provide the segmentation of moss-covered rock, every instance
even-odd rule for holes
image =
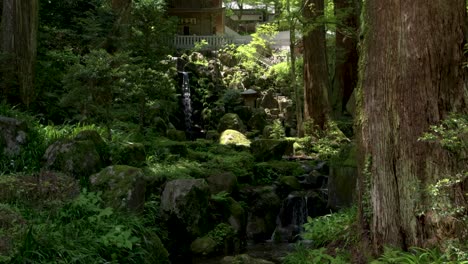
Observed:
[[[223,132],[220,137],[220,144],[227,145],[235,145],[246,146],[250,146],[250,142],[241,132],[234,130],[228,129]]]
[[[168,230],[168,236],[170,240],[168,244],[170,252],[176,254],[184,254],[188,252],[191,241],[196,238],[201,236],[211,229],[211,224],[209,223],[208,210],[208,202],[210,195],[209,188],[205,181],[201,179],[179,179],[168,182],[165,187],[161,197],[161,204],[160,209],[163,220]]]
[[[166,136],[166,133],[168,129],[168,126],[164,119],[158,116],[157,116],[153,118],[151,123],[150,126],[151,130],[155,133],[161,136]]]
[[[285,140],[263,139],[252,141],[251,145],[251,149],[256,161],[266,161],[274,159],[277,160],[281,160],[284,154],[285,156],[286,150],[293,144],[289,141]]]
[[[123,209],[135,212],[142,212],[145,200],[146,184],[144,175],[141,169],[124,165],[113,165],[115,166],[110,166],[95,174],[90,177],[91,189],[97,191],[102,191],[102,198],[107,205],[117,209]]]
[[[117,165],[126,165],[136,167],[143,167],[146,162],[146,156],[145,147],[142,143],[127,142],[118,143],[113,146],[111,152],[111,158],[112,164]]]
[[[249,129],[252,130],[254,130],[263,131],[265,126],[267,125],[267,115],[264,109],[262,108],[261,108],[253,111],[252,116],[249,120],[247,124]]]
[[[241,190],[245,199],[249,201],[250,208],[248,210],[247,230],[246,228],[247,237],[256,241],[264,241],[270,239],[272,234],[276,227],[276,219],[281,206],[281,201],[277,194],[276,194],[274,186],[267,186],[251,189],[247,189]]]
[[[0,116],[0,154],[8,156],[14,156],[19,154],[22,146],[25,146],[27,143],[28,127],[26,123],[22,121],[12,118]]]
[[[220,133],[218,131],[214,130],[208,130],[206,133],[206,139],[209,140],[217,141],[219,139],[220,135]]]
[[[278,183],[281,187],[286,189],[289,191],[297,190],[301,189],[301,186],[297,178],[293,176],[283,176],[278,179]]]
[[[145,240],[143,242],[145,245],[149,254],[150,254],[152,261],[152,263],[165,264],[170,264],[169,258],[169,254],[157,234],[150,232],[145,236]]]
[[[48,147],[43,157],[45,162],[44,167],[49,170],[54,170],[78,177],[83,176],[88,176],[98,171],[102,168],[103,165],[99,154],[93,141],[89,140],[79,140],[63,139],[57,141]]]
[[[32,205],[39,205],[49,203],[53,201],[65,201],[76,197],[79,193],[80,188],[78,180],[77,180],[70,176],[60,173],[48,171],[43,171],[34,175],[2,175],[0,178],[0,202],[9,203],[19,202]]]
[[[202,256],[212,255],[217,252],[216,251],[217,247],[218,246],[215,240],[209,236],[203,236],[205,237],[198,238],[191,243],[190,248],[192,254],[197,255],[204,255]]]
[[[216,194],[222,191],[224,191],[228,193],[231,193],[236,190],[238,186],[237,177],[233,174],[229,172],[225,172],[225,173],[216,174],[212,175],[206,179],[212,194]]]
[[[330,174],[328,178],[328,205],[330,208],[337,209],[350,206],[353,202],[354,196],[356,190],[357,172],[357,148],[355,144],[349,144],[341,150],[335,159],[333,159],[330,168]]]
[[[220,119],[218,127],[218,132],[222,132],[228,129],[230,129],[240,131],[244,131],[245,127],[242,121],[237,114],[231,113],[227,113]]]
[[[82,131],[81,131],[76,135],[74,139],[78,141],[84,141],[88,140],[93,142],[99,155],[100,156],[103,163],[106,164],[109,162],[110,155],[108,146],[97,131],[93,130],[84,130]]]

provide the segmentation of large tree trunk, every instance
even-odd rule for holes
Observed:
[[[436,232],[441,223],[432,216],[425,188],[443,176],[455,174],[456,162],[439,147],[422,142],[417,140],[429,127],[447,117],[450,112],[467,112],[467,91],[465,87],[465,73],[462,69],[466,11],[465,0],[417,0],[405,1],[383,0],[366,0],[363,13],[366,23],[363,30],[364,38],[361,61],[359,90],[361,104],[360,127],[361,145],[366,157],[366,162],[361,162],[360,172],[361,206],[369,205],[369,208],[361,208],[361,217],[368,220],[371,238],[376,252],[381,251],[383,245],[389,245],[405,249],[411,246],[425,246],[426,242],[431,243],[441,239]]]
[[[1,37],[1,51],[8,54],[11,58],[10,62],[14,68],[15,75],[6,77],[18,80],[19,90],[19,96],[22,102],[28,106],[32,101],[34,97],[34,68],[36,59],[37,45],[38,13],[38,0],[18,1],[20,0],[3,0],[3,7]],[[3,87],[5,94],[11,94],[11,87]]]
[[[313,125],[323,130],[327,122],[329,112],[328,93],[329,82],[326,52],[325,26],[322,24],[318,24],[316,18],[323,15],[324,7],[324,0],[304,0],[303,16],[305,21],[303,41],[304,49],[304,122],[313,121]]]
[[[357,49],[358,37],[357,33],[359,24],[359,7],[358,0],[334,0],[335,15],[341,17],[344,12],[346,15],[342,22],[337,24],[335,37],[336,41],[336,55],[335,70],[333,86],[333,91],[331,101],[332,110],[335,116],[340,116],[346,109],[346,105],[350,98],[357,83],[358,77],[358,58],[359,58]]]

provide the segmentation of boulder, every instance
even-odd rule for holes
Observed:
[[[209,186],[210,191],[212,194],[216,194],[222,191],[224,191],[230,194],[234,192],[237,188],[237,178],[233,173],[229,172],[226,172],[218,174],[212,175],[206,179],[207,182]]]
[[[237,114],[231,113],[227,113],[220,119],[218,127],[218,132],[222,132],[228,129],[230,129],[240,131],[244,131],[245,127],[242,121]]]
[[[274,187],[270,186],[262,187],[251,190],[243,190],[248,191],[246,199],[250,202],[251,206],[248,211],[248,217],[246,231],[248,238],[257,241],[264,241],[270,239],[273,232],[276,226],[276,218],[281,206],[281,201],[275,191]]]
[[[146,186],[145,177],[141,169],[124,165],[115,165],[113,166],[109,166],[98,173],[95,174],[90,177],[91,190],[96,191],[102,191],[102,198],[106,205],[110,206],[116,209],[121,209],[136,212],[141,212],[143,209],[145,198]]]
[[[261,101],[260,105],[261,107],[270,109],[279,108],[279,104],[275,97],[275,94],[273,90],[268,90],[264,95]]]
[[[261,109],[255,109],[252,114],[252,116],[247,123],[248,127],[250,130],[254,130],[263,131],[265,127],[267,124],[267,117],[266,113],[264,109],[260,108]]]
[[[209,236],[203,236],[205,237],[198,238],[191,243],[190,248],[192,254],[197,255],[204,255],[202,256],[212,255],[217,252],[216,251],[217,247],[218,246],[215,240]]]
[[[285,140],[264,139],[260,139],[252,142],[251,147],[252,154],[254,155],[256,161],[266,161],[274,159],[275,160],[281,160],[283,156],[293,143],[289,141]]]
[[[128,142],[122,142],[124,143],[119,143],[114,146],[111,152],[111,158],[112,164],[117,165],[126,165],[136,167],[141,167],[145,165],[146,159],[145,149],[144,145],[140,143]]]
[[[78,141],[84,141],[88,140],[92,141],[95,145],[97,151],[100,156],[103,163],[105,164],[109,162],[110,155],[108,146],[107,145],[98,132],[94,130],[84,130],[82,131],[81,131],[76,135],[74,139]]]
[[[181,237],[173,237],[176,239],[180,239],[195,238],[209,230],[207,222],[208,220],[207,214],[208,204],[208,200],[210,196],[209,187],[203,179],[178,179],[167,183],[163,191],[161,198],[161,212],[168,225],[169,232],[176,236],[181,234]]]
[[[246,254],[240,254],[242,255],[231,256],[227,256],[222,259],[220,263],[223,264],[274,264],[274,262],[268,261],[263,259],[255,258],[252,257]]]
[[[226,130],[221,134],[219,142],[223,145],[231,145],[246,146],[246,147],[250,146],[250,142],[241,132],[234,130],[230,129]]]
[[[219,139],[220,135],[220,133],[218,131],[214,130],[208,130],[206,133],[206,139],[209,140],[217,141]]]
[[[99,154],[93,141],[89,140],[80,140],[62,139],[57,141],[48,147],[43,157],[45,170],[54,170],[68,174],[77,177],[85,176],[86,177],[98,171],[103,165]]]
[[[28,128],[26,123],[22,121],[12,118],[0,116],[0,154],[12,157],[17,155],[20,153],[21,147],[26,145],[27,141]]]

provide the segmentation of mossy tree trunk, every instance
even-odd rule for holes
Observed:
[[[335,34],[336,50],[335,71],[333,83],[333,87],[331,100],[331,105],[334,116],[341,116],[346,109],[346,106],[357,84],[358,76],[358,53],[357,46],[358,40],[359,12],[360,0],[334,0],[335,15],[343,20],[336,24],[336,36]]]
[[[426,246],[445,237],[439,237],[443,219],[433,217],[428,196],[425,190],[428,185],[447,175],[455,175],[457,163],[450,154],[439,147],[417,140],[429,127],[447,117],[450,112],[467,112],[467,93],[465,79],[465,71],[462,67],[466,28],[466,7],[465,0],[418,0],[404,1],[382,0],[366,0],[363,9],[363,16],[365,20],[363,48],[360,66],[359,94],[360,112],[359,120],[361,147],[367,160],[360,165],[361,219],[367,221],[374,250],[380,253],[384,244],[405,249],[411,246]]]
[[[7,63],[11,65],[12,69],[11,73],[3,76],[4,82],[2,92],[13,101],[19,101],[28,106],[34,100],[34,66],[36,61],[37,45],[38,15],[38,0],[18,1],[20,0],[3,0],[2,17],[0,43],[2,52],[8,55]]]
[[[326,52],[325,25],[317,21],[319,17],[323,17],[324,11],[324,0],[304,0],[303,4],[304,32],[303,38],[304,52],[304,122],[313,121],[313,126],[323,130],[327,122],[329,113],[328,91],[329,85],[329,79]]]

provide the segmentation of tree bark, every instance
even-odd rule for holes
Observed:
[[[14,68],[15,76],[8,78],[16,78],[19,86],[19,96],[22,102],[27,106],[34,100],[34,67],[36,59],[37,47],[38,13],[38,0],[23,1],[15,0],[3,0],[3,7],[1,37],[1,51],[11,56],[11,62]],[[4,93],[10,94],[11,87],[4,87]]]
[[[328,119],[329,112],[328,93],[329,82],[326,52],[325,25],[317,22],[317,18],[324,15],[324,0],[304,0],[303,15],[305,22],[304,26],[305,30],[303,37],[304,53],[304,122],[312,121],[314,126],[323,130]]]
[[[331,102],[332,110],[334,116],[341,116],[346,109],[346,105],[350,98],[357,84],[358,76],[358,59],[359,59],[357,47],[358,40],[359,12],[359,5],[356,3],[360,0],[334,0],[335,15],[340,15],[339,12],[346,12],[346,16],[343,21],[339,22],[336,26],[336,33],[335,37],[336,43],[336,49],[335,70]]]
[[[361,61],[358,99],[361,103],[359,121],[361,146],[367,158],[367,162],[361,162],[359,186],[362,196],[360,206],[361,219],[366,219],[365,212],[371,213],[367,217],[374,250],[380,252],[384,244],[405,249],[411,246],[424,246],[444,238],[438,237],[441,222],[431,216],[430,203],[426,194],[426,187],[444,176],[455,174],[457,165],[447,152],[436,146],[417,140],[429,127],[447,117],[450,112],[467,112],[467,94],[464,71],[462,67],[465,38],[466,9],[465,0],[417,0],[405,1],[383,0],[366,0],[362,11],[366,22],[363,29],[364,37]],[[366,200],[370,201],[369,208],[362,208]]]

